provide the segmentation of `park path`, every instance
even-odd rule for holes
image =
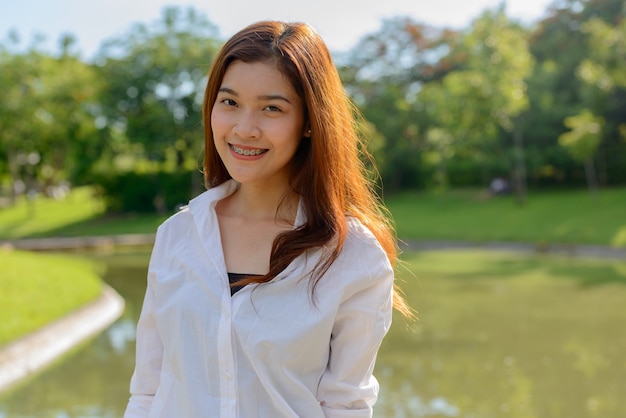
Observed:
[[[152,245],[154,241],[155,234],[128,234],[124,235],[99,236],[83,237],[63,237],[41,238],[30,238],[11,240],[0,240],[0,248],[5,247],[13,248],[18,250],[39,251],[54,251],[73,250],[121,246],[129,246]]]
[[[595,245],[553,244],[542,244],[507,242],[491,242],[477,243],[458,241],[443,240],[439,241],[431,240],[424,241],[410,240],[405,241],[401,240],[400,249],[406,251],[450,250],[459,249],[478,249],[490,251],[500,251],[515,252],[527,254],[545,254],[565,256],[626,260],[626,247],[615,247]]]

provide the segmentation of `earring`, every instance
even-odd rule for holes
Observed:
[[[311,129],[308,129],[307,133],[309,134],[307,135],[311,135],[312,133]]]

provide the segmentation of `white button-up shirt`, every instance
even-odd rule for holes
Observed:
[[[229,181],[203,193],[159,227],[149,266],[147,290],[137,329],[137,361],[130,388],[131,396],[125,414],[126,418],[152,417],[191,418],[370,417],[378,392],[378,384],[372,373],[378,348],[391,323],[393,270],[383,250],[371,232],[355,219],[348,218],[349,231],[340,255],[318,283],[312,303],[309,278],[312,268],[320,257],[320,250],[309,252],[298,257],[271,282],[259,285],[248,285],[231,296],[215,208],[218,201],[236,190],[237,183]],[[295,225],[303,223],[304,215],[300,205]]]

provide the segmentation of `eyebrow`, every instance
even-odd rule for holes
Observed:
[[[279,94],[267,94],[269,95],[264,95],[258,96],[256,97],[260,100],[268,101],[269,100],[281,100],[291,104],[290,100],[284,96]],[[220,87],[218,91],[218,92],[222,92],[230,94],[238,97],[239,95],[237,92],[227,87]]]

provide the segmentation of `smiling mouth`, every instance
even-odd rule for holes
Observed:
[[[267,149],[243,149],[231,144],[229,144],[231,148],[236,154],[244,156],[254,156],[262,154],[268,151]]]

